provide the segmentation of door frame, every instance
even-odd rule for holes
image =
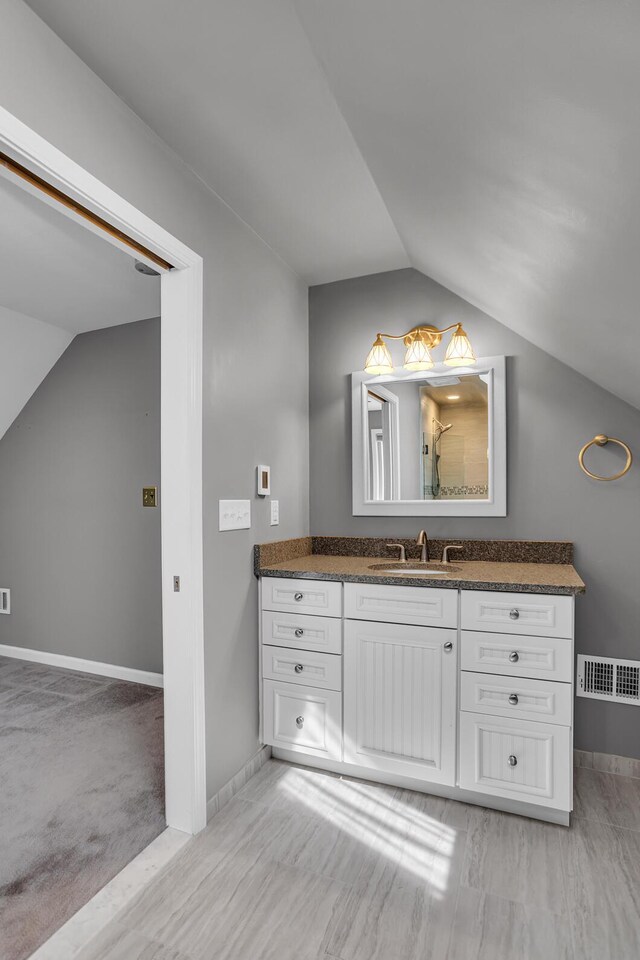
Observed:
[[[166,825],[194,835],[206,826],[206,761],[205,736],[203,556],[202,436],[203,293],[203,262],[200,256],[32,130],[0,106],[0,150],[124,234],[173,265],[173,270],[161,272],[161,467],[162,583]],[[1,174],[130,255],[144,261],[144,256],[39,191],[35,190],[0,167]],[[180,591],[174,591],[174,577],[180,577]],[[160,269],[152,260],[146,260],[155,269]]]

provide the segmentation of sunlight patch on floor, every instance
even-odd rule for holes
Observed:
[[[287,796],[301,807],[301,812],[323,818],[347,837],[365,845],[402,875],[406,874],[408,882],[427,884],[432,895],[441,900],[447,890],[450,866],[456,839],[456,830],[421,811],[399,806],[381,793],[377,796],[375,789],[363,783],[330,776],[323,777],[319,775],[304,777],[303,785],[298,777],[284,775],[278,786]]]

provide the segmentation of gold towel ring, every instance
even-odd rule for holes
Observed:
[[[582,447],[578,456],[580,466],[585,473],[590,477],[596,480],[603,481],[611,481],[619,479],[628,472],[632,464],[633,458],[632,453],[628,445],[620,439],[603,435],[598,435]],[[609,442],[620,445],[626,452],[627,457],[625,465],[621,471],[610,477],[603,477],[593,473],[584,466],[584,456],[586,452],[592,445],[604,446]]]

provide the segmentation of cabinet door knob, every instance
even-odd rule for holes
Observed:
[[[299,728],[303,727],[304,721],[304,717],[299,715],[296,719],[296,723]]]
[[[509,655],[509,661],[513,663],[515,663],[519,661],[519,653],[516,651],[512,651]]]
[[[295,592],[294,597],[295,601],[300,602],[303,598],[303,593],[299,592]]]
[[[444,648],[443,648],[446,653],[450,653],[453,649],[453,643],[450,641],[448,641],[444,643]]]
[[[508,762],[511,767],[515,767],[517,765],[518,761],[516,756],[511,754],[508,758]]]
[[[298,638],[302,637],[305,631],[301,628],[296,628],[294,632],[295,636]]]
[[[514,608],[515,609],[511,609],[509,613],[509,617],[513,620],[515,620],[519,619],[520,613],[518,609]]]
[[[302,673],[304,668],[303,665],[298,663],[299,664],[296,664],[294,668],[296,673],[300,674],[301,673]]]
[[[511,694],[508,699],[510,704],[514,705],[518,705],[519,699],[517,694]]]

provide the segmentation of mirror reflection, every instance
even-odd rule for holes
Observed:
[[[489,496],[488,439],[489,432],[488,379],[485,373],[367,384],[367,446],[369,487],[368,498],[373,501],[390,500],[487,500]]]

